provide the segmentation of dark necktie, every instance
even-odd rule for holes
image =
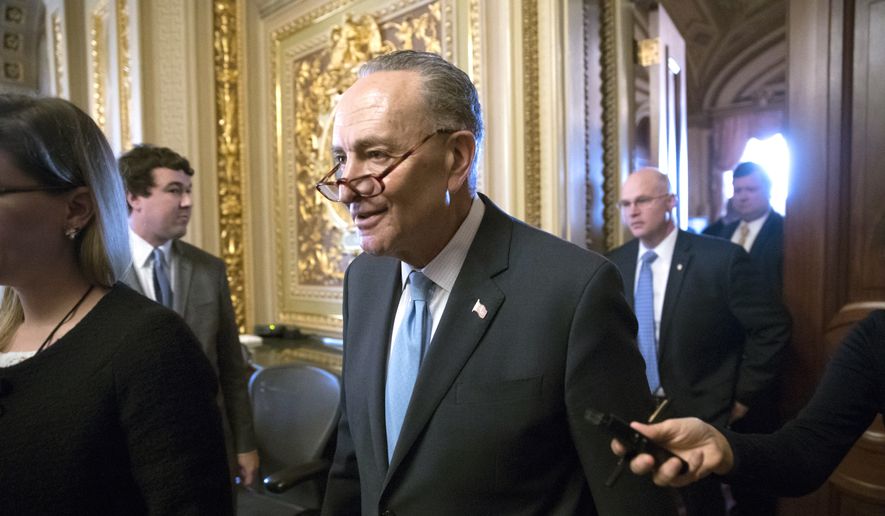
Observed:
[[[154,248],[152,253],[153,283],[156,301],[171,309],[172,307],[172,295],[171,286],[165,263],[164,254],[161,248]]]
[[[660,385],[658,369],[654,314],[653,275],[650,264],[658,257],[654,251],[648,250],[641,258],[640,272],[635,294],[635,310],[638,323],[638,341],[639,349],[645,361],[647,378],[652,394],[656,391]]]
[[[411,297],[411,302],[401,323],[392,348],[388,366],[385,396],[385,413],[387,435],[388,461],[392,458],[425,350],[428,344],[432,326],[432,319],[429,307],[430,296],[434,283],[419,271],[413,271],[408,278],[408,286]]]

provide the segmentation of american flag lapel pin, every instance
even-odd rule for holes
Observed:
[[[478,315],[480,319],[484,319],[488,312],[486,308],[478,298],[475,304],[472,309],[472,312],[474,312]]]

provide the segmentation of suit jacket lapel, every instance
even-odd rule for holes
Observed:
[[[182,245],[176,240],[172,245],[174,257],[177,262],[177,268],[175,272],[175,279],[173,287],[173,310],[184,317],[185,315],[193,270],[193,262],[186,246]]]
[[[486,198],[481,196],[486,205],[485,215],[450,295],[444,312],[421,367],[397,445],[385,481],[385,487],[392,475],[428,422],[439,404],[451,387],[494,318],[497,311],[504,302],[504,296],[493,280],[493,276],[507,268],[513,221]],[[487,313],[482,317],[472,311],[478,300],[485,308]]]
[[[621,272],[624,284],[623,286],[625,297],[630,307],[635,309],[634,304],[635,277],[638,258],[638,239],[634,239],[626,244],[625,251],[625,255],[629,257],[628,261],[617,264]]]
[[[131,262],[125,271],[123,276],[121,280],[137,292],[143,295],[146,295],[140,282],[134,266]]]
[[[385,392],[387,363],[392,327],[402,290],[401,268],[399,260],[389,259],[369,277],[361,276],[360,281],[365,284],[360,288],[361,292],[370,293],[371,299],[357,301],[368,306],[390,307],[385,320],[371,317],[366,318],[367,324],[359,328],[360,340],[366,344],[367,355],[361,358],[365,360],[366,364],[359,364],[361,384],[366,386],[367,392],[369,423],[376,463],[380,465],[388,464],[385,413]],[[385,476],[385,472],[381,471],[380,476]]]
[[[659,342],[665,344],[671,322],[672,316],[679,299],[679,294],[692,257],[691,248],[691,243],[683,236],[684,234],[680,229],[678,233],[666,286],[661,317],[661,324]],[[659,356],[661,353],[662,346],[659,346]]]
[[[749,253],[754,259],[758,259],[764,249],[770,245],[768,241],[771,237],[774,228],[773,227],[776,223],[775,219],[776,213],[772,211],[760,229],[754,241]]]

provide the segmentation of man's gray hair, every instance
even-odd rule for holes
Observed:
[[[374,58],[363,65],[358,72],[358,77],[362,78],[378,72],[393,71],[410,71],[418,73],[422,78],[422,93],[430,117],[437,124],[436,129],[451,130],[469,130],[474,134],[476,145],[473,168],[470,178],[470,190],[472,194],[475,190],[475,170],[483,135],[483,124],[481,107],[476,89],[467,74],[435,53],[400,50]]]

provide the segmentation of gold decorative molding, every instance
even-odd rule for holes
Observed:
[[[100,4],[92,13],[90,19],[91,23],[90,34],[90,55],[92,62],[92,83],[93,87],[92,98],[93,102],[91,116],[105,135],[109,135],[106,114],[106,92],[108,56],[106,25],[107,9],[106,4]]]
[[[469,28],[470,58],[472,81],[478,92],[481,91],[482,63],[482,38],[481,15],[481,8],[479,0],[470,0],[468,8]]]
[[[539,92],[538,33],[538,8],[536,0],[525,0],[522,4],[524,107],[525,124],[524,137],[525,193],[525,222],[535,226],[541,226],[541,183],[540,172],[541,166]]]
[[[131,148],[132,144],[130,107],[132,95],[131,64],[129,42],[129,31],[130,21],[128,7],[128,0],[116,0],[117,28],[117,45],[119,88],[120,124],[121,131],[120,136],[121,150],[125,152]]]
[[[221,254],[227,268],[227,273],[237,324],[241,332],[245,332],[246,319],[244,245],[244,182],[241,133],[240,48],[239,42],[241,21],[238,8],[239,0],[213,0],[213,40],[215,80],[217,160],[217,172],[219,203],[219,218]]]
[[[617,35],[616,18],[617,0],[601,0],[600,5],[601,86],[602,93],[603,169],[603,212],[604,234],[606,249],[611,249],[619,245],[618,239],[619,223],[617,200],[617,193],[619,185],[619,154],[617,90],[617,73],[618,68],[617,57]]]
[[[593,249],[596,243],[593,238],[594,204],[594,186],[591,179],[591,170],[592,166],[591,137],[593,130],[593,112],[590,88],[596,86],[595,78],[591,72],[594,68],[590,61],[593,54],[591,47],[594,39],[591,35],[591,30],[594,25],[592,15],[593,11],[589,2],[582,2],[583,31],[583,70],[585,83],[584,88],[584,155],[585,173],[584,177],[585,189],[585,211],[584,215],[585,229],[585,244],[587,248]]]
[[[648,38],[637,41],[637,54],[636,58],[639,65],[644,67],[648,67],[654,65],[659,64],[661,61],[660,38]]]
[[[65,72],[64,35],[61,18],[58,11],[55,11],[50,15],[52,35],[52,49],[54,61],[54,70],[55,74],[54,81],[56,95],[61,96],[65,96]]]
[[[275,204],[275,232],[277,267],[278,320],[282,322],[330,334],[341,334],[340,302],[344,270],[360,251],[356,231],[345,206],[327,201],[314,190],[314,183],[331,167],[330,149],[333,116],[340,94],[352,84],[360,65],[373,57],[396,49],[411,48],[441,53],[445,51],[446,26],[441,19],[446,3],[407,0],[382,6],[375,12],[343,13],[336,21],[329,14],[352,3],[343,1],[328,5],[290,22],[271,33],[272,109],[274,114]]]

